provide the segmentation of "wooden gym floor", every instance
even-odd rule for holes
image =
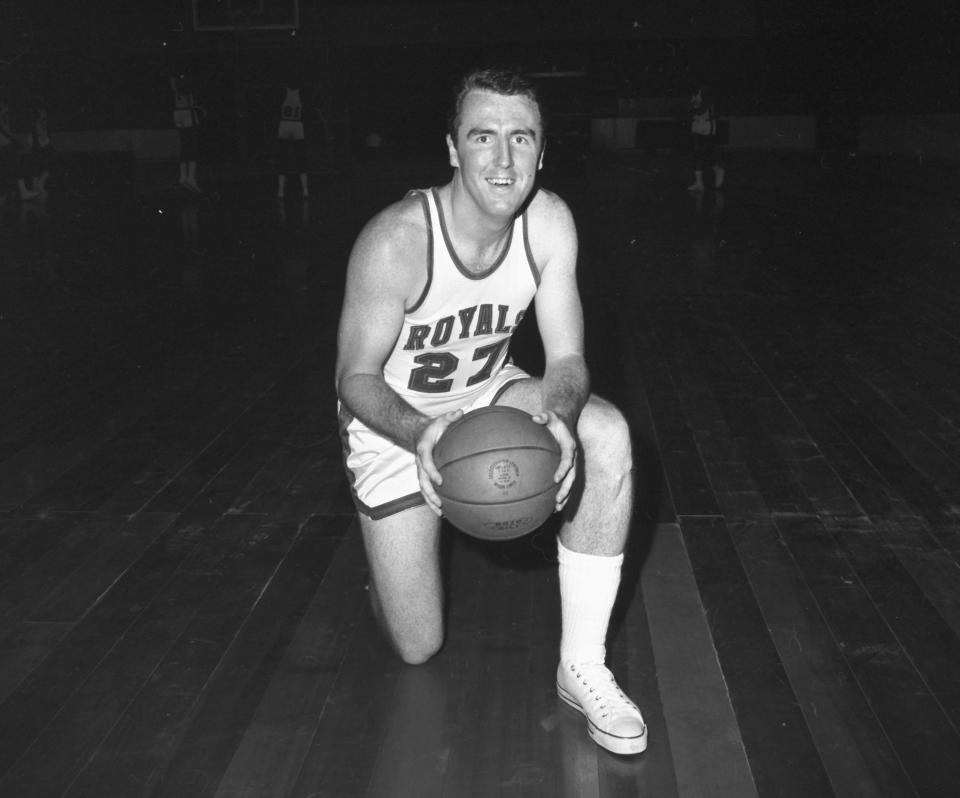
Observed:
[[[640,758],[619,758],[597,748],[553,693],[559,624],[552,526],[512,544],[485,545],[448,533],[449,633],[444,651],[426,667],[405,667],[388,651],[366,604],[364,558],[340,468],[331,376],[345,256],[362,221],[407,188],[445,179],[441,150],[429,163],[366,161],[351,175],[315,176],[309,209],[294,196],[278,206],[271,175],[207,175],[217,197],[192,201],[168,185],[169,176],[102,158],[66,160],[46,207],[7,202],[0,217],[0,796],[290,796],[369,797],[617,796],[948,796],[960,785],[960,287],[960,169],[841,155],[733,153],[725,191],[691,198],[683,160],[669,155],[627,154],[557,167],[543,176],[574,208],[582,238],[581,274],[595,391],[618,402],[632,421],[637,455],[637,513],[609,647],[611,666],[649,720],[651,746]],[[535,328],[529,323],[516,344],[517,360],[537,369]]]

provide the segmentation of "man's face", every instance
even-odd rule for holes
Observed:
[[[537,170],[542,167],[543,137],[541,118],[536,104],[525,96],[511,96],[475,90],[464,98],[456,142],[448,135],[447,141],[451,166],[459,169],[459,179],[467,194],[481,210],[495,216],[512,216],[516,214],[534,187]]]

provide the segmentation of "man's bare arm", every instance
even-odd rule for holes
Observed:
[[[584,356],[582,311],[576,279],[577,235],[572,215],[564,202],[548,192],[541,192],[531,226],[537,231],[535,239],[531,242],[535,259],[542,264],[540,285],[535,299],[538,323],[545,356],[545,368],[541,384],[542,412],[534,416],[535,420],[545,424],[561,446],[561,459],[554,479],[562,484],[557,497],[558,508],[565,504],[576,475],[577,445],[575,437],[579,416],[590,395],[590,379]]]
[[[542,250],[544,258],[540,284],[536,298],[537,319],[545,356],[545,368],[542,387],[544,409],[555,411],[573,430],[590,391],[589,375],[584,356],[584,323],[576,276],[578,248],[576,228],[568,207],[557,197],[548,193],[544,197],[541,225],[546,234],[541,237],[547,244]]]
[[[432,418],[415,409],[386,383],[382,369],[401,329],[407,303],[422,290],[426,267],[425,229],[417,221],[418,206],[413,212],[402,203],[377,216],[359,236],[350,257],[344,303],[338,334],[338,357],[336,369],[336,387],[341,403],[357,418],[370,428],[416,455],[420,487],[428,505],[436,514],[440,515],[440,500],[434,487],[443,481],[432,459],[433,447],[446,427],[461,415],[460,411]]]
[[[403,400],[384,380],[382,369],[402,326],[405,307],[409,296],[416,288],[423,262],[422,230],[411,217],[409,210],[401,203],[386,210],[373,219],[360,234],[350,255],[344,301],[338,333],[338,356],[336,368],[336,391],[344,406],[367,426],[411,451],[430,419]]]

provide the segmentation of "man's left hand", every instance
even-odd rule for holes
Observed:
[[[567,424],[556,412],[547,410],[533,415],[533,420],[537,423],[546,425],[557,441],[561,450],[560,462],[554,475],[554,481],[560,483],[556,499],[556,511],[561,510],[569,497],[576,475],[576,466],[578,446]]]

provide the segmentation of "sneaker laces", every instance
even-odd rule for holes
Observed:
[[[598,711],[601,718],[607,718],[619,713],[626,712],[632,714],[639,711],[635,703],[626,696],[617,683],[611,671],[601,663],[595,663],[580,665],[571,663],[567,667],[574,675],[577,681],[587,689],[584,699],[591,704],[590,708]],[[584,709],[588,708],[585,704]]]

